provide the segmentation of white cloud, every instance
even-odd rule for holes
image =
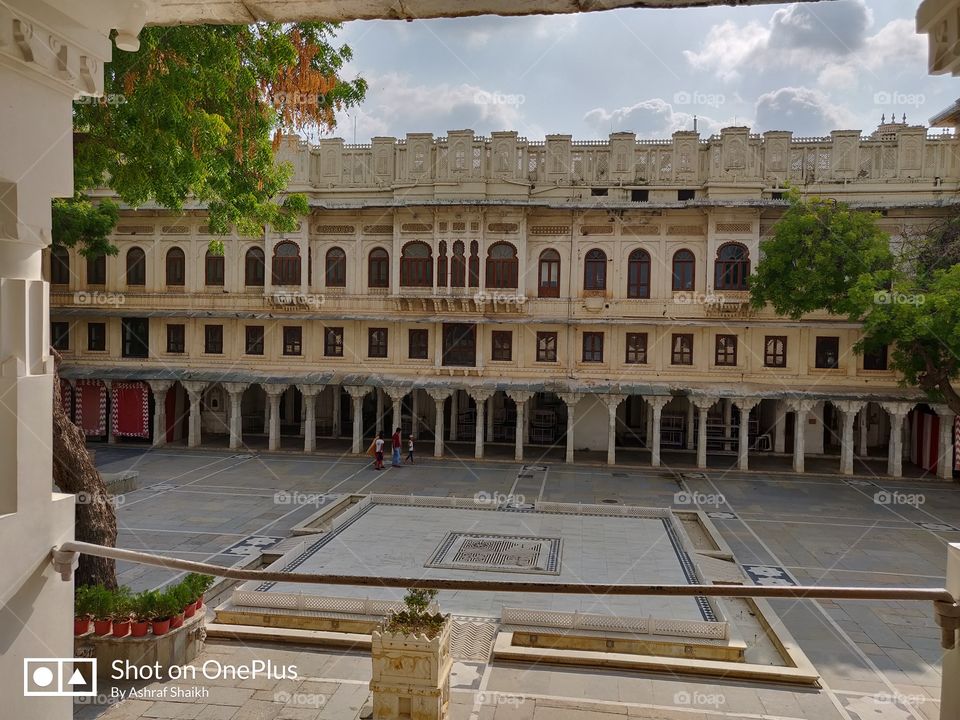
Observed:
[[[788,130],[799,136],[808,135],[823,135],[831,130],[850,127],[853,119],[844,109],[834,104],[822,93],[806,87],[784,87],[772,92],[761,95],[756,104],[756,118],[754,124],[755,131],[760,132],[771,130]]]
[[[611,132],[623,131],[634,132],[641,138],[667,138],[676,130],[693,130],[694,114],[676,110],[672,104],[660,98],[652,98],[638,102],[633,105],[612,109],[596,108],[586,113],[583,121],[593,129],[598,137],[602,137]],[[698,115],[697,119],[699,132],[703,135],[708,135],[731,123],[727,121],[716,120],[708,116]]]

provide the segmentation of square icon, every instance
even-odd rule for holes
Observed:
[[[96,658],[24,658],[24,696],[94,697],[97,691],[97,673]]]

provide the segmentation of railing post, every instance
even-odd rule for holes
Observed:
[[[945,649],[942,663],[941,711],[940,717],[943,719],[960,717],[960,646],[955,642],[951,649]],[[960,598],[960,543],[950,543],[948,547],[948,551],[946,575],[946,590],[955,598]]]

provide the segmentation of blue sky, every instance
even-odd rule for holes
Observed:
[[[346,76],[363,75],[371,86],[362,108],[340,116],[336,136],[364,142],[377,135],[403,136],[408,132],[432,132],[439,136],[452,129],[472,128],[478,135],[511,128],[534,140],[550,133],[568,133],[579,139],[605,138],[610,131],[631,130],[643,137],[667,137],[676,129],[692,129],[692,117],[697,114],[701,136],[733,124],[749,125],[757,132],[773,129],[793,130],[796,135],[823,135],[834,129],[874,130],[882,114],[907,115],[908,122],[921,124],[960,95],[957,79],[929,76],[926,71],[926,37],[915,34],[914,18],[919,0],[835,0],[831,2],[671,10],[623,10],[575,15],[516,18],[486,17],[405,22],[362,21],[345,24],[339,38],[355,50]]]

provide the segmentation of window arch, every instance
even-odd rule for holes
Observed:
[[[274,248],[272,263],[272,280],[274,285],[299,285],[301,281],[301,263],[300,248],[296,243],[285,241],[277,244]]]
[[[136,247],[129,249],[126,256],[126,273],[125,278],[127,286],[142,286],[146,284],[146,260],[145,253],[142,248]]]
[[[739,243],[728,243],[721,246],[718,250],[715,265],[715,289],[728,290],[747,290],[750,271],[749,251],[745,246]]]
[[[385,249],[381,248],[375,248],[369,252],[368,261],[368,287],[373,288],[388,288],[390,284],[389,255]]]
[[[251,247],[245,252],[244,274],[246,286],[256,286],[263,287],[265,283],[265,254],[262,248],[258,247]]]
[[[468,281],[470,287],[479,287],[480,273],[479,244],[477,240],[470,241],[470,253],[468,263]]]
[[[344,250],[338,247],[334,247],[327,251],[325,261],[325,283],[327,287],[346,287],[346,254]]]
[[[447,287],[448,275],[447,268],[448,264],[447,253],[447,241],[439,240],[437,263],[436,274],[438,287]]]
[[[432,249],[425,242],[413,241],[405,245],[402,249],[400,271],[400,285],[408,287],[433,287],[433,268]]]
[[[453,255],[450,262],[450,286],[456,288],[462,288],[466,286],[466,273],[467,263],[465,253],[465,246],[463,242],[458,240],[454,242],[453,249]]]
[[[205,285],[208,286],[220,287],[224,286],[225,268],[225,257],[221,254],[216,254],[211,250],[207,249],[205,256]]]
[[[692,252],[686,249],[676,251],[673,257],[672,268],[672,291],[689,291],[694,289],[695,283],[695,258]]]
[[[87,257],[87,283],[94,285],[105,285],[107,276],[106,263],[106,257],[103,253],[96,255]]]
[[[165,259],[165,278],[167,286],[183,287],[185,284],[185,255],[183,250],[178,247],[173,247],[167,251]]]
[[[601,249],[592,249],[585,255],[584,270],[584,290],[591,291],[602,291],[606,289],[607,256]]]
[[[486,287],[500,289],[516,289],[518,285],[518,261],[516,248],[511,244],[504,242],[499,242],[489,246],[486,264]]]
[[[561,261],[559,253],[555,250],[551,249],[547,249],[542,252],[539,257],[538,268],[538,297],[553,298],[558,298],[560,295],[560,271]]]
[[[627,298],[650,298],[650,281],[651,259],[649,253],[642,249],[636,249],[628,256],[627,289]]]
[[[70,257],[68,249],[64,247],[54,247],[51,251],[51,270],[50,275],[52,284],[68,284],[70,280]]]

